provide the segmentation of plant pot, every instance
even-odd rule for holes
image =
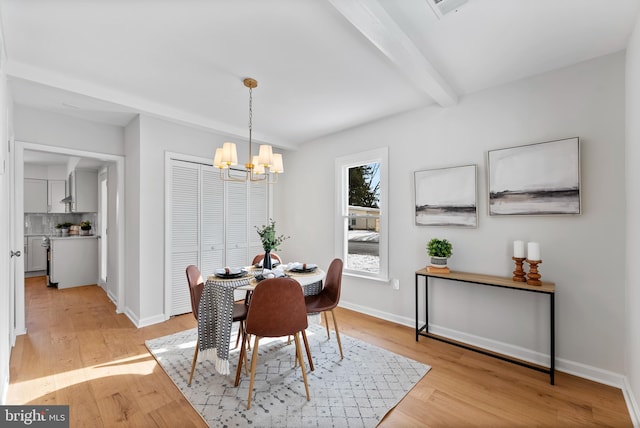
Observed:
[[[447,263],[448,259],[447,257],[443,257],[431,256],[431,260],[430,265],[436,267],[443,267],[441,268],[447,267]]]
[[[69,236],[69,228],[62,228],[61,231],[61,236],[65,237],[68,236]]]

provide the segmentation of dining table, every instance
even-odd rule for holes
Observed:
[[[212,361],[217,372],[223,375],[230,374],[229,364],[230,342],[232,328],[232,316],[236,290],[252,291],[260,281],[265,272],[262,268],[251,266],[245,268],[246,274],[236,278],[227,278],[214,274],[208,275],[199,304],[198,321],[199,358]],[[288,276],[300,283],[305,296],[318,294],[322,289],[322,282],[327,273],[318,267],[311,272],[298,272],[286,269],[287,265],[280,265],[274,271],[274,275]]]

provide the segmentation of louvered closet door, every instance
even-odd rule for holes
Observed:
[[[226,230],[226,266],[235,267],[245,266],[251,262],[248,258],[247,231],[248,219],[247,188],[248,184],[241,182],[227,182],[226,185],[226,216],[225,220]]]
[[[171,203],[170,208],[171,234],[171,304],[170,315],[184,314],[191,311],[190,295],[185,271],[187,266],[191,264],[199,266],[200,238],[199,226],[200,222],[200,177],[199,166],[185,162],[172,161]]]
[[[202,182],[201,204],[202,210],[201,237],[202,241],[201,246],[201,268],[203,276],[205,277],[213,273],[215,268],[220,268],[225,266],[224,217],[224,183],[220,178],[218,169],[208,166],[201,166]]]
[[[249,209],[249,227],[248,231],[249,243],[249,258],[247,264],[251,263],[255,255],[264,252],[260,238],[255,227],[260,227],[266,224],[268,220],[268,214],[267,183],[253,183],[250,185]],[[280,225],[276,225],[276,231],[281,230]]]

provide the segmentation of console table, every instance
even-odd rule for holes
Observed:
[[[554,314],[555,298],[555,284],[551,282],[544,282],[539,286],[529,285],[525,282],[515,282],[511,278],[471,273],[452,271],[448,273],[433,273],[424,268],[415,272],[415,294],[416,342],[422,336],[438,340],[516,364],[549,374],[551,384],[554,385],[555,363],[555,318]],[[430,277],[481,285],[504,288],[528,292],[545,294],[549,295],[550,315],[550,365],[548,369],[486,350],[442,337],[429,332],[429,318],[428,289]],[[425,322],[424,326],[419,326],[419,277],[425,277]]]

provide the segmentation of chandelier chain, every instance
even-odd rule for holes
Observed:
[[[252,89],[250,86],[249,91],[249,119],[248,123],[249,131],[249,139],[251,142],[252,126],[252,117],[253,113],[252,104]]]

